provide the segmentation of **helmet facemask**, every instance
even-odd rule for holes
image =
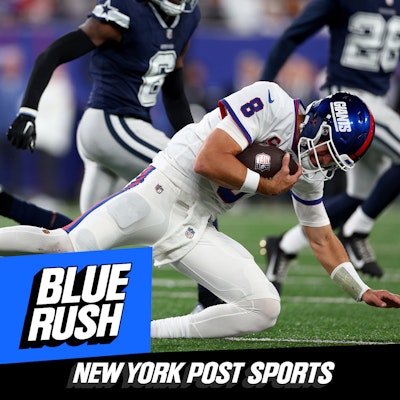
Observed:
[[[298,158],[303,170],[303,175],[305,179],[310,181],[321,180],[327,181],[332,179],[337,169],[345,171],[352,169],[355,163],[347,154],[339,154],[335,146],[332,136],[332,128],[326,121],[322,121],[319,129],[314,139],[306,137],[300,137],[298,145]],[[321,166],[318,156],[317,150],[326,144],[333,161],[330,165]],[[314,155],[316,166],[311,162],[310,155]],[[306,115],[305,121],[310,116]]]
[[[182,13],[189,13],[193,12],[194,8],[196,7],[197,3],[198,0],[183,0],[178,4],[176,4],[168,0],[151,0],[151,2],[152,2],[159,6],[162,11],[166,14],[170,16],[176,16],[181,14]]]

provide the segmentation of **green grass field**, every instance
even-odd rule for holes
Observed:
[[[187,352],[194,351],[280,348],[334,346],[350,346],[400,343],[399,327],[400,317],[400,309],[391,309],[387,310],[370,307],[363,303],[357,303],[333,283],[327,274],[314,258],[309,248],[302,250],[297,259],[292,265],[282,291],[282,311],[275,327],[262,333],[237,338],[215,339],[154,339],[151,343],[151,352]],[[266,235],[278,235],[295,224],[296,220],[292,206],[286,200],[258,198],[256,202],[247,203],[219,218],[220,229],[243,244],[254,256],[261,268],[265,268],[265,258],[259,254],[259,240]],[[385,272],[380,280],[363,277],[366,283],[375,288],[384,288],[400,294],[400,236],[399,232],[400,204],[396,203],[387,209],[378,221],[371,237],[371,242],[376,252],[378,260]],[[196,283],[167,266],[153,269],[153,292],[152,315],[153,319],[190,313],[194,306],[197,298]],[[61,211],[74,217],[78,214],[76,206]],[[13,224],[12,221],[2,218],[0,222],[2,226]]]
[[[250,349],[332,346],[353,346],[369,344],[383,344],[400,343],[399,327],[400,317],[400,309],[384,310],[370,307],[363,303],[356,303],[349,296],[333,283],[323,268],[318,264],[309,248],[303,250],[292,264],[282,291],[282,311],[275,327],[262,333],[237,338],[217,339],[156,339],[152,340],[152,352],[161,352]],[[297,222],[291,204],[276,200],[262,199],[234,210],[219,218],[220,229],[240,242],[253,253],[257,262],[261,268],[265,268],[265,258],[259,254],[259,240],[266,235],[279,235]],[[385,272],[381,279],[363,277],[368,285],[375,288],[384,288],[400,294],[400,237],[399,233],[400,205],[392,205],[378,220],[370,239],[377,255],[378,260]],[[197,295],[195,283],[168,267],[153,271],[153,318],[159,318],[180,315],[191,311],[196,301]]]

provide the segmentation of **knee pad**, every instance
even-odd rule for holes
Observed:
[[[252,312],[254,316],[253,322],[254,324],[254,332],[260,332],[272,328],[276,323],[281,310],[280,301],[270,298],[264,298],[262,299],[254,300],[254,308]]]

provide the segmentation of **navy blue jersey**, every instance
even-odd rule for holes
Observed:
[[[151,3],[148,4],[134,0],[98,0],[97,5],[89,15],[102,21],[116,24],[122,31],[122,43],[108,43],[95,49],[92,55],[90,66],[90,71],[93,83],[88,105],[93,108],[102,109],[112,114],[129,115],[151,122],[150,110],[155,104],[166,75],[175,69],[176,60],[197,27],[200,20],[200,12],[198,7],[191,13],[183,13],[175,18],[174,22],[169,27],[164,21]]]
[[[277,73],[291,53],[304,41],[325,26],[329,27],[330,39],[329,58],[327,68],[327,80],[324,87],[333,85],[357,88],[365,90],[377,95],[385,95],[390,85],[390,78],[398,64],[400,45],[400,0],[315,0],[308,4],[303,11],[294,21],[272,48],[261,79],[266,80],[274,80]]]

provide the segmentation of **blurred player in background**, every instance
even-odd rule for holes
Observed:
[[[165,109],[172,126],[176,131],[193,121],[189,106],[184,92],[182,75],[183,59],[188,47],[190,39],[200,20],[200,13],[196,5],[197,1],[163,0],[141,1],[113,0],[99,0],[85,22],[77,29],[59,38],[39,55],[32,70],[19,112],[8,132],[8,138],[15,147],[34,150],[36,137],[35,121],[40,99],[54,71],[58,66],[91,52],[90,74],[93,83],[88,103],[77,130],[77,143],[79,154],[84,164],[84,174],[80,195],[80,207],[82,211],[125,185],[135,172],[141,171],[151,160],[157,152],[165,147],[170,139],[166,134],[152,126],[150,111],[157,101],[158,94],[161,89]]]
[[[44,208],[4,191],[0,186],[0,214],[21,224],[30,225],[52,229],[62,227],[66,225],[72,221],[71,218],[59,212]]]
[[[302,12],[285,31],[270,51],[261,78],[268,81],[273,81],[281,67],[300,44],[325,26],[329,27],[330,39],[329,57],[326,80],[321,89],[321,96],[339,90],[352,92],[362,98],[370,108],[376,120],[376,133],[370,152],[346,176],[346,192],[325,200],[325,204],[333,229],[339,229],[338,233],[355,267],[364,273],[374,277],[381,277],[383,272],[368,241],[368,237],[378,215],[400,194],[400,116],[387,105],[385,97],[390,87],[390,80],[398,64],[400,45],[400,2],[391,0],[314,0],[309,3]],[[290,262],[308,242],[301,227],[297,225],[282,236],[264,238],[260,244],[267,257],[267,277],[280,289],[289,267]]]
[[[154,128],[151,123],[150,110],[156,103],[158,94],[162,89],[164,106],[171,124],[175,131],[193,121],[189,106],[184,92],[182,70],[184,56],[188,48],[189,40],[199,23],[200,15],[196,1],[162,0],[135,2],[120,0],[105,1],[100,0],[86,21],[77,31],[69,33],[52,44],[38,58],[32,72],[19,114],[9,130],[8,137],[17,148],[33,148],[36,136],[35,124],[38,102],[55,68],[64,62],[70,61],[92,51],[91,72],[93,86],[87,108],[79,124],[77,134],[78,150],[85,167],[80,197],[80,207],[82,211],[126,184],[133,174],[142,170],[160,149],[164,148],[169,139],[165,133]],[[11,210],[11,217],[21,223],[30,223],[35,220],[35,225],[53,228],[60,227],[57,223],[65,223],[67,217],[11,196],[6,192],[7,202],[3,210]],[[199,300],[205,307],[221,301],[199,286]],[[147,35],[150,28],[154,32],[152,36]]]
[[[93,83],[87,107],[79,123],[77,134],[78,152],[84,163],[84,175],[80,193],[80,206],[81,212],[124,186],[133,175],[141,171],[152,159],[156,153],[165,147],[170,138],[152,125],[150,111],[156,104],[160,89],[168,118],[175,132],[193,120],[184,90],[182,69],[184,56],[188,48],[190,39],[200,20],[200,12],[197,6],[197,0],[160,0],[142,1],[120,0],[98,0],[97,4],[83,24],[76,30],[65,35],[54,42],[38,56],[32,71],[18,115],[8,130],[8,138],[15,147],[34,150],[36,137],[35,121],[41,96],[56,68],[60,65],[92,52],[90,71]],[[6,217],[10,217],[21,223],[30,223],[35,221],[35,225],[51,228],[61,227],[58,223],[64,224],[67,217],[41,208],[5,193],[7,201],[0,209]],[[220,300],[208,294],[203,302],[205,306]]]
[[[367,151],[374,137],[374,118],[361,98],[342,91],[312,103],[305,109],[299,99],[293,99],[274,82],[256,82],[220,100],[217,108],[206,114],[200,122],[188,125],[173,136],[166,148],[157,154],[150,165],[121,190],[97,204],[64,228],[49,230],[23,225],[0,228],[0,251],[8,252],[51,253],[100,250],[123,246],[152,245],[155,267],[170,264],[179,272],[201,284],[225,302],[205,309],[197,313],[151,320],[151,338],[214,338],[236,336],[264,331],[274,326],[281,311],[280,296],[249,252],[239,243],[217,230],[213,223],[217,216],[228,211],[238,202],[255,194],[278,195],[290,189],[297,218],[302,225],[316,257],[335,283],[354,299],[379,308],[400,308],[400,296],[384,290],[373,290],[364,283],[351,263],[342,244],[332,230],[323,202],[324,181],[330,178],[337,169],[349,171]],[[240,162],[237,155],[255,142],[274,144],[285,152],[281,168],[271,179],[264,178]],[[289,168],[290,153],[299,162],[299,169],[291,176]],[[347,132],[340,131],[344,123]]]

